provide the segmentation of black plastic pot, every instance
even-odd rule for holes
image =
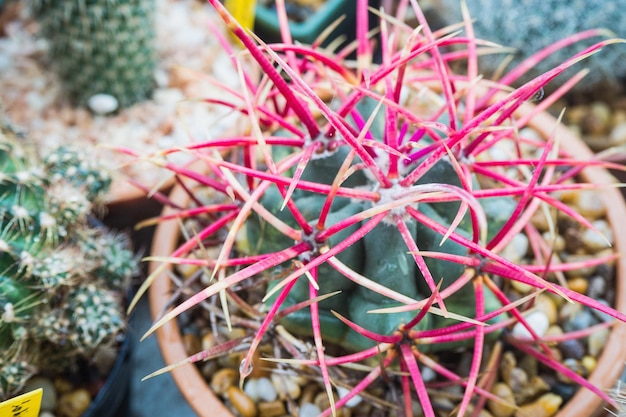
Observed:
[[[90,405],[90,406],[81,417],[118,417],[127,415],[129,396],[129,392],[131,373],[130,361],[132,348],[132,338],[127,332],[113,367],[106,381]]]

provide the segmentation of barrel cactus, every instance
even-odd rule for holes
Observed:
[[[78,358],[91,358],[98,349],[118,343],[125,326],[123,298],[130,279],[137,272],[137,262],[124,235],[107,231],[96,220],[95,214],[110,183],[110,175],[73,148],[63,147],[52,152],[44,158],[39,157],[32,146],[4,123],[0,128],[0,193],[2,197],[0,205],[0,348],[3,352],[0,362],[0,400],[14,395],[34,373],[61,370],[75,363]]]
[[[62,82],[65,94],[75,105],[86,105],[89,99],[100,94],[114,97],[120,107],[126,107],[147,98],[154,86],[154,74],[156,63],[154,18],[156,5],[154,0],[75,0],[67,1],[45,0],[31,0],[31,8],[40,25],[41,36],[49,41],[49,59],[52,67]]]
[[[139,290],[138,297],[172,263],[196,270],[204,285],[162,315],[145,336],[172,319],[188,320],[187,311],[202,304],[221,326],[238,325],[249,332],[180,362],[187,363],[228,352],[235,345],[246,351],[239,368],[242,379],[263,363],[261,343],[268,343],[280,366],[315,367],[328,393],[330,407],[321,414],[328,417],[378,379],[395,378],[408,416],[417,402],[427,417],[438,415],[430,394],[442,386],[457,385],[463,397],[451,407],[460,416],[489,396],[478,383],[479,375],[496,373],[484,368],[488,342],[518,326],[529,333],[521,343],[515,335],[504,340],[520,350],[531,344],[535,358],[608,400],[607,394],[564,366],[548,351],[539,333],[525,318],[539,292],[550,293],[624,321],[624,314],[554,281],[554,276],[581,265],[551,253],[551,243],[536,230],[531,218],[557,212],[583,228],[594,228],[587,219],[556,197],[559,192],[576,192],[600,186],[574,181],[580,172],[602,161],[576,160],[559,142],[559,134],[541,140],[530,126],[539,112],[562,96],[561,89],[527,111],[528,105],[549,83],[582,59],[614,41],[599,42],[517,89],[495,81],[481,81],[476,68],[482,47],[473,36],[471,18],[465,15],[463,33],[431,30],[417,2],[400,1],[398,16],[380,15],[381,62],[372,62],[367,0],[357,0],[357,60],[349,60],[351,49],[333,51],[296,43],[259,44],[232,18],[218,0],[208,0],[257,64],[263,79],[257,82],[239,61],[245,86],[204,100],[240,111],[249,131],[140,156],[172,171],[183,184],[172,194],[188,196],[189,207],[177,199],[157,222],[181,221],[181,241],[173,253],[152,254],[153,271]],[[363,374],[334,405],[333,385],[344,376],[343,366],[361,369]],[[457,348],[463,348],[472,362],[460,371],[434,359],[444,348],[456,358]],[[517,260],[507,251],[519,235],[533,235]],[[182,166],[164,161],[163,154],[192,154],[198,161]],[[615,260],[616,253],[604,253],[581,262],[588,267]],[[415,31],[399,22],[410,6],[420,23]],[[504,290],[518,284],[532,289],[530,296],[514,298]],[[428,366],[438,379],[425,381],[421,371]],[[182,293],[188,294],[191,282],[181,279]],[[463,72],[451,72],[453,67],[465,64]]]
[[[515,67],[534,53],[572,34],[594,29],[605,29],[597,34],[595,39],[591,38],[583,41],[584,45],[591,45],[602,37],[613,36],[624,37],[626,33],[624,29],[626,22],[626,0],[600,1],[595,0],[564,2],[557,0],[504,0],[469,0],[465,2],[472,16],[480,16],[475,23],[476,36],[508,48],[506,53],[496,53],[484,57],[481,62],[482,68],[486,73],[493,74],[501,70],[504,63],[511,58],[504,71]],[[624,82],[626,78],[626,46],[622,45],[592,56],[584,64],[591,72],[571,90],[576,93],[605,98],[617,92],[624,91]],[[532,68],[522,81],[526,81],[552,68],[578,50],[581,43],[577,43],[533,63]],[[461,0],[437,0],[432,2],[434,14],[447,24],[462,21]],[[566,78],[562,77],[555,82],[562,83]]]
[[[442,240],[441,235],[406,214],[392,212],[361,239],[338,254],[335,258],[353,271],[399,294],[417,300],[428,296],[432,291],[427,282],[442,279],[441,290],[448,287],[463,274],[465,266],[439,259],[424,259],[426,269],[417,264],[405,239],[410,236],[412,245],[422,251],[440,251],[460,255],[468,255],[468,247],[451,240]],[[369,314],[371,310],[398,305],[398,301],[347,279],[336,269],[327,264],[320,264],[317,272],[318,296],[340,292],[327,299],[319,302],[321,330],[327,342],[337,343],[352,350],[369,348],[375,343],[349,328],[335,316],[339,313],[359,325],[381,334],[388,334],[398,329],[401,324],[410,322],[416,313],[411,311],[394,314]],[[308,224],[317,224],[322,216],[326,217],[325,222],[330,225],[373,208],[376,203],[356,198],[337,197],[332,200],[331,210],[326,211],[327,195],[296,189],[290,199]],[[291,238],[279,232],[254,213],[246,224],[246,234],[239,243],[241,250],[251,255],[268,254],[289,246]],[[330,186],[340,173],[348,155],[347,147],[339,146],[335,150],[313,155],[299,180]],[[455,187],[462,186],[450,157],[444,156],[424,176],[414,183],[413,190],[427,189],[434,183]],[[512,197],[480,200],[489,226],[489,239],[509,219],[517,204]],[[422,202],[412,205],[446,227],[451,227],[459,213],[459,203]],[[283,197],[277,187],[270,187],[258,201],[277,218],[296,229],[298,224],[291,211],[282,209]],[[467,284],[448,297],[445,304],[448,311],[462,317],[470,315],[475,311],[472,284]],[[280,322],[296,334],[312,336],[310,311],[298,309]],[[362,171],[357,171],[342,183],[342,187],[367,190],[377,189],[376,180]],[[297,280],[282,306],[288,308],[309,299],[309,281]],[[312,251],[320,250],[324,245],[336,246],[359,230],[365,223],[355,222],[332,236]],[[415,328],[420,330],[440,328],[454,321],[437,315],[429,314]],[[392,202],[394,193],[402,195],[403,186],[393,184],[387,191],[381,191],[381,204]],[[372,102],[364,98],[358,117],[367,120],[372,114]],[[469,239],[471,235],[471,222],[466,218],[455,231]],[[492,292],[486,291],[487,311],[492,312],[500,305]],[[381,125],[370,127],[371,131],[382,135],[385,117],[376,117],[375,122]],[[403,175],[417,167],[422,160],[401,167]],[[424,350],[451,348],[445,344],[426,346]],[[267,307],[277,300],[274,295],[266,300]],[[348,170],[363,162],[355,158]],[[397,222],[404,222],[404,235],[397,226]],[[384,156],[379,156],[377,162],[385,166]],[[284,264],[278,272],[290,267]],[[279,282],[270,283],[270,289]]]

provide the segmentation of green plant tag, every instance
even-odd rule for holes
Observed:
[[[23,394],[19,396],[0,403],[0,417],[38,417],[41,405],[43,390],[40,388],[33,391]]]

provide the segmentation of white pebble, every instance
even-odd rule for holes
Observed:
[[[159,88],[154,91],[152,98],[155,103],[162,105],[176,106],[179,102],[185,99],[184,95],[179,89],[175,88]]]
[[[57,417],[52,412],[48,411],[41,411],[41,414],[40,412],[39,417]]]
[[[626,143],[626,122],[622,122],[613,127],[610,134],[610,144],[614,146]]]
[[[422,368],[421,375],[424,382],[430,382],[434,381],[437,377],[437,373],[431,368],[427,366],[426,366]]]
[[[355,407],[356,406],[362,402],[362,397],[358,395],[356,395],[346,402],[345,406],[349,408]],[[346,388],[342,387],[337,387],[337,392],[339,396],[340,400],[341,399],[347,396],[350,392],[350,390]]]
[[[289,375],[281,375],[277,373],[272,373],[270,376],[272,384],[276,391],[279,398],[284,399],[288,398],[297,399],[301,394],[301,390],[300,385],[297,380],[293,377]]]
[[[610,247],[613,242],[613,234],[610,225],[604,220],[598,220],[592,223],[595,229],[586,229],[582,234],[581,238],[586,248],[593,252],[596,252]]]
[[[57,408],[58,396],[57,391],[53,382],[53,381],[45,377],[35,376],[27,381],[25,385],[24,390],[26,392],[32,391],[41,387],[43,391],[42,399],[40,407],[42,411],[53,411]]]
[[[539,337],[544,336],[549,326],[549,320],[546,314],[541,311],[534,311],[524,317],[528,325],[535,333]],[[518,322],[514,326],[511,335],[517,339],[524,340],[533,339],[527,328],[523,324]]]
[[[321,412],[321,410],[315,405],[311,403],[306,403],[301,406],[300,410],[299,417],[317,417]]]
[[[247,380],[244,386],[244,393],[249,396],[252,400],[256,402],[259,400],[258,383],[258,379],[252,378]]]
[[[119,105],[118,100],[114,97],[108,94],[95,94],[88,99],[87,104],[90,110],[99,115],[105,115],[117,110]]]
[[[257,380],[257,393],[260,400],[267,402],[274,402],[277,398],[277,393],[272,383],[267,377],[262,377]]]
[[[529,247],[529,242],[528,238],[525,234],[519,233],[514,236],[506,247],[502,251],[501,255],[508,260],[514,263],[518,263],[525,257]]]

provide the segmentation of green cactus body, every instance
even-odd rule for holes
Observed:
[[[73,149],[61,148],[42,159],[4,125],[0,124],[0,257],[0,349],[4,351],[0,366],[0,400],[16,394],[33,372],[56,369],[73,363],[79,358],[90,358],[100,347],[114,344],[125,324],[123,297],[130,279],[138,269],[138,263],[125,238],[107,231],[90,220],[110,182],[108,174]]]
[[[155,4],[154,0],[72,0],[68,1],[46,0],[32,0],[34,12],[41,26],[41,33],[50,43],[49,53],[51,65],[62,81],[67,95],[76,105],[85,105],[89,98],[97,94],[107,94],[116,98],[120,107],[126,107],[147,98],[153,88],[155,64],[155,31],[154,24]]]
[[[370,314],[371,310],[400,305],[399,302],[356,284],[327,264],[322,264],[318,269],[319,296],[336,291],[342,292],[319,303],[321,328],[326,340],[337,343],[352,350],[364,349],[373,345],[372,341],[348,328],[330,311],[336,311],[361,326],[380,334],[391,334],[413,318],[417,312],[386,314]],[[358,273],[398,293],[416,300],[426,298],[432,293],[391,217],[386,219],[360,240],[337,255],[339,260]],[[247,224],[247,245],[256,253],[276,252],[292,244],[287,237],[253,215]],[[347,155],[346,147],[338,147],[336,151],[317,155],[310,161],[302,175],[303,180],[324,184],[332,184]],[[405,223],[420,250],[443,252],[458,255],[467,255],[468,248],[449,239],[442,241],[442,235],[410,218],[405,218]],[[516,202],[512,197],[480,200],[489,221],[489,237],[493,236],[515,208]],[[465,266],[434,258],[424,258],[435,283],[442,282],[442,290],[450,285],[464,273]],[[316,223],[327,196],[297,189],[292,200],[311,225]],[[469,283],[445,300],[446,310],[467,317],[475,317],[474,288]],[[461,183],[453,166],[447,158],[442,158],[415,184],[444,183],[459,187]],[[460,206],[459,202],[418,203],[418,210],[442,225],[451,225],[457,215]],[[346,198],[336,198],[325,225],[329,226],[368,208],[367,203]],[[287,209],[280,209],[284,200],[275,187],[267,191],[260,202],[280,219],[295,227],[295,221]],[[292,313],[283,319],[282,324],[295,334],[310,335],[312,326],[309,310],[303,309]],[[309,299],[309,281],[304,277],[300,277],[288,295],[284,308]],[[419,330],[440,328],[451,324],[456,320],[428,313],[414,329]],[[373,188],[374,184],[359,170],[341,186]],[[331,248],[356,231],[362,224],[358,223],[333,236],[327,243]],[[486,311],[494,311],[501,305],[490,290],[484,289]],[[456,229],[459,234],[470,236],[470,223],[467,215]],[[425,345],[423,351],[450,349],[450,344],[438,346]],[[267,299],[268,306],[276,300],[274,296]],[[271,281],[270,291],[277,283]]]

